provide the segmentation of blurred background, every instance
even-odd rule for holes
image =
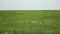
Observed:
[[[0,0],[0,10],[60,10],[60,0]]]

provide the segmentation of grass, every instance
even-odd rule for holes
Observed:
[[[60,34],[60,10],[0,10],[0,33],[7,34],[5,33],[12,34]]]

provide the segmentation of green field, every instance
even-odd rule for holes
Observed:
[[[60,34],[60,10],[0,10],[0,34]]]

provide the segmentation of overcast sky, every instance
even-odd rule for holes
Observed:
[[[48,9],[52,10],[50,9],[56,10],[60,10],[60,0],[0,0],[0,10],[3,10],[1,9],[6,10],[40,10],[45,9],[50,10]]]

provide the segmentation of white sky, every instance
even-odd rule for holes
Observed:
[[[52,10],[50,9],[55,10],[60,10],[60,0],[0,0],[0,10],[44,10],[42,9],[46,10],[44,9],[48,10]]]

